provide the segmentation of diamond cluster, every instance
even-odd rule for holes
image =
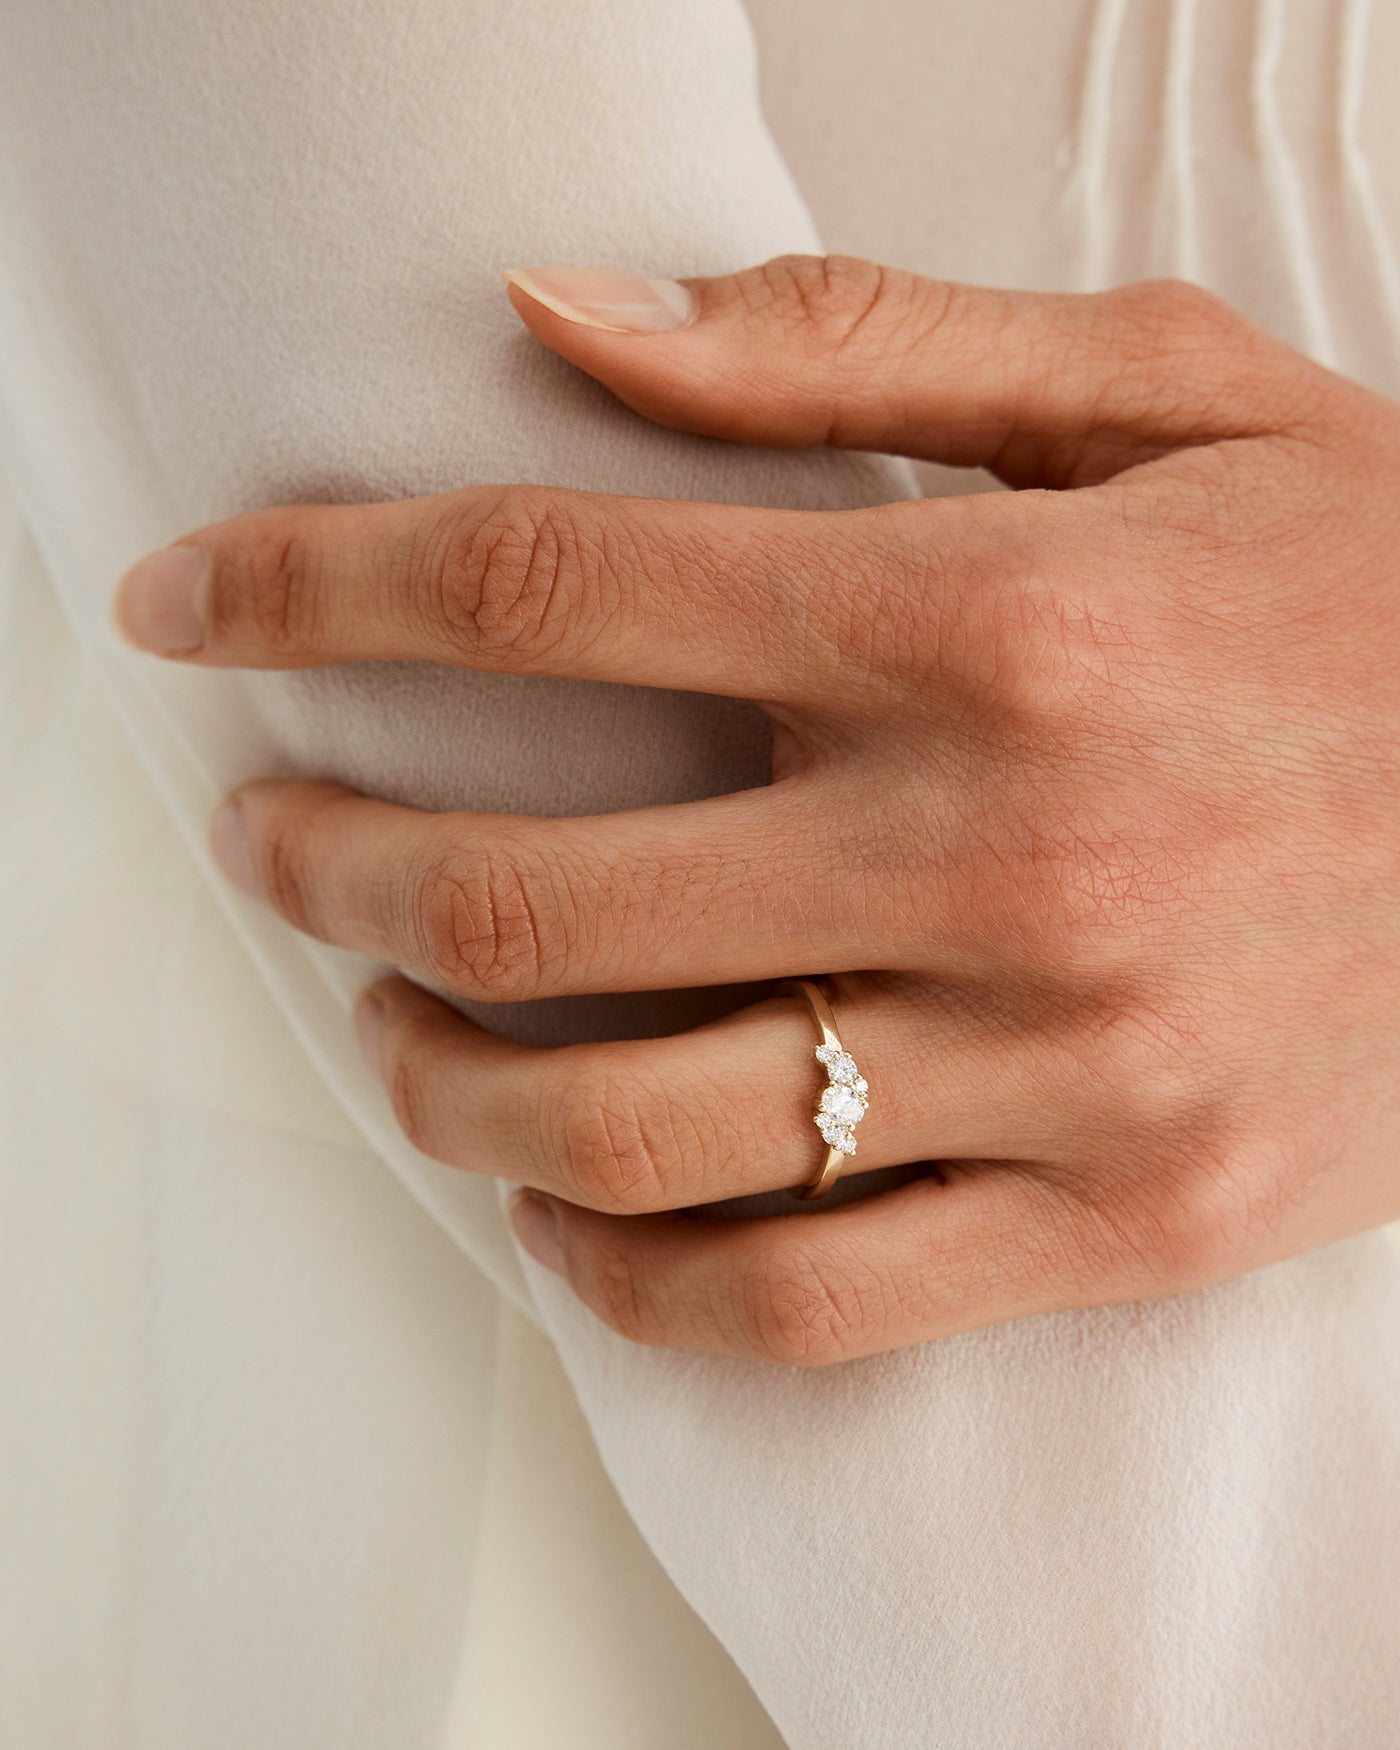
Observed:
[[[824,1044],[815,1048],[815,1055],[827,1070],[829,1083],[823,1092],[814,1120],[828,1146],[838,1148],[843,1154],[852,1155],[856,1149],[854,1126],[860,1122],[868,1107],[868,1084],[860,1074],[853,1057],[833,1046]]]

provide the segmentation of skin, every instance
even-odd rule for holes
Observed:
[[[717,799],[580,820],[425,814],[313,782],[254,782],[215,824],[224,867],[301,931],[372,954],[439,989],[497,1001],[829,973],[842,1036],[872,1084],[854,1167],[940,1163],[895,1189],[796,1219],[715,1220],[692,1206],[805,1181],[820,1159],[810,1018],[778,997],[679,1037],[537,1050],[492,1037],[402,975],[374,985],[357,1019],[409,1139],[429,1155],[525,1185],[514,1211],[523,1241],[606,1322],[633,1340],[801,1365],[830,1363],[1036,1312],[1174,1294],[1400,1216],[1400,408],[1308,362],[1196,288],[1159,282],[1092,296],[1027,296],[938,283],[852,259],[785,258],[731,277],[688,281],[695,319],[673,331],[625,334],[568,320],[515,288],[511,302],[532,333],[652,421],[741,443],[853,447],[989,468],[1016,489],[828,515],[493,486],[368,508],[282,507],[203,529],[180,544],[210,556],[199,638],[176,661],[279,669],[384,657],[713,691],[759,701],[776,720],[773,785]],[[150,574],[130,575],[117,610],[129,636],[151,644]]]

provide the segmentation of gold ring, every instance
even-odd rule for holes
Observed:
[[[827,1071],[828,1081],[820,1096],[813,1119],[827,1147],[820,1169],[813,1179],[792,1190],[791,1195],[807,1200],[824,1195],[837,1180],[847,1157],[856,1151],[854,1128],[866,1114],[868,1085],[839,1038],[830,1004],[817,983],[804,979],[782,980],[780,992],[803,1000],[821,1035],[814,1055]]]

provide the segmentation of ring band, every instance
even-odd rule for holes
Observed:
[[[778,990],[804,1002],[821,1036],[814,1053],[827,1072],[828,1080],[812,1118],[827,1145],[820,1169],[814,1178],[791,1191],[791,1195],[803,1199],[818,1198],[828,1192],[839,1176],[847,1157],[855,1152],[854,1126],[863,1118],[868,1105],[868,1085],[839,1038],[831,1006],[817,983],[806,979],[783,980]]]

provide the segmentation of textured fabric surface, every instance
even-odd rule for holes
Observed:
[[[326,1750],[437,1745],[509,1750],[771,1749],[779,1739],[733,1665],[673,1589],[608,1484],[552,1348],[406,1194],[325,1092],[189,858],[5,505],[0,511],[5,590],[0,617],[0,771],[8,824],[0,839],[0,1325],[0,1741],[7,1750]]]
[[[760,118],[748,26],[732,0],[612,0],[596,5],[256,0],[181,8],[162,0],[18,0],[0,67],[0,417],[15,505],[6,552],[4,938],[4,1539],[5,1712],[33,1744],[615,1746],[1357,1745],[1384,1742],[1399,1708],[1400,1267],[1376,1235],[1177,1301],[1034,1320],[813,1376],[629,1348],[512,1250],[493,1182],[440,1169],[406,1149],[350,1043],[345,1012],[368,967],[293,936],[210,880],[202,823],[224,786],[259,771],[316,772],[418,803],[578,813],[758,782],[767,750],[760,719],[720,700],[387,667],[254,677],[173,673],[118,649],[105,620],[112,581],[135,554],[195,523],[275,500],[386,497],[499,479],[820,508],[911,493],[912,471],[878,459],[744,452],[648,428],[521,335],[496,283],[501,266],[569,259],[667,273],[720,269],[817,242],[824,242],[967,278],[1055,287],[1172,270],[1202,278],[1283,335],[1384,389],[1400,389],[1393,241],[1400,156],[1382,135],[1397,25],[1353,3],[871,5],[755,0],[764,100],[787,164]],[[536,1005],[493,1020],[540,1040],[673,1026],[707,1009],[692,996]]]

